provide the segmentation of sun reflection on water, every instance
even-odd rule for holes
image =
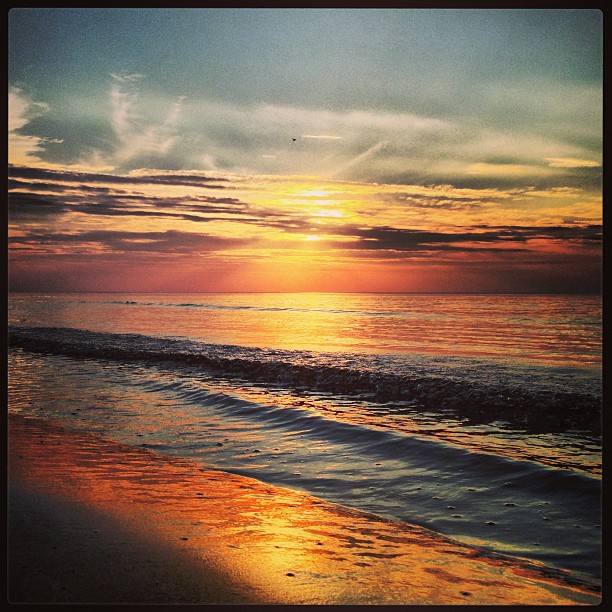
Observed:
[[[226,575],[239,579],[245,588],[256,589],[268,602],[305,603],[463,603],[469,592],[470,603],[528,603],[557,604],[580,600],[595,602],[595,590],[573,586],[544,572],[535,564],[484,555],[477,549],[462,546],[426,530],[373,517],[301,494],[230,474],[205,470],[188,463],[100,440],[87,434],[72,433],[42,422],[14,419],[11,423],[11,448],[28,461],[12,461],[13,474],[44,490],[99,508],[140,530],[156,536],[160,546],[182,547],[190,554],[221,568]],[[47,461],[49,448],[53,448],[53,462]]]

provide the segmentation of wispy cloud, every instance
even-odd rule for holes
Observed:
[[[61,170],[13,165],[9,167],[9,176],[37,181],[42,180],[49,180],[65,182],[94,183],[145,185],[158,185],[204,187],[208,189],[223,189],[226,179],[219,177],[211,177],[204,174],[180,172],[169,173],[146,171],[131,172],[123,175],[85,172],[81,172],[69,169]]]
[[[92,245],[115,254],[119,254],[131,252],[146,252],[156,254],[179,254],[191,255],[204,252],[208,252],[245,247],[254,243],[257,239],[239,238],[226,238],[205,234],[172,230],[161,232],[143,232],[98,230],[78,233],[68,233],[48,231],[33,232],[18,238],[12,238],[10,242],[26,247],[43,244],[55,249],[63,249],[72,245],[76,245],[76,252],[82,251],[91,252]]]
[[[467,167],[466,173],[471,174],[493,176],[530,176],[542,174],[542,169],[535,166],[531,166],[523,164],[505,164],[483,163],[474,163]]]
[[[329,175],[331,177],[335,177],[358,165],[382,150],[388,142],[383,140],[370,147],[365,151],[361,153],[332,170]]]
[[[35,102],[23,92],[20,88],[14,87],[9,87],[8,110],[8,126],[9,132],[13,132],[25,126],[34,118],[43,114],[48,111],[48,105],[40,102]]]
[[[544,133],[533,129],[500,129],[493,123],[487,127],[457,117],[442,119],[438,117],[375,109],[346,111],[266,104],[242,105],[199,98],[152,96],[143,85],[147,76],[138,72],[128,73],[111,73],[107,94],[110,100],[110,114],[103,118],[115,137],[100,133],[99,144],[78,151],[73,163],[85,168],[88,163],[122,172],[142,168],[199,169],[246,174],[268,173],[344,178],[348,180],[403,184],[408,183],[428,184],[446,182],[461,186],[516,186],[527,179],[540,188],[563,185],[564,177],[576,169],[591,170],[591,175],[585,173],[581,180],[595,185],[597,178],[594,174],[600,165],[592,148],[577,144],[585,139],[565,140],[561,132]],[[13,151],[22,150],[21,162],[34,155],[50,160],[55,151],[64,150],[59,138],[52,141],[42,136],[18,136],[14,128],[13,133]],[[48,112],[44,104],[31,102],[14,89],[10,125],[23,127],[32,115]],[[101,103],[100,112],[109,106]]]
[[[114,81],[110,91],[111,109],[111,122],[118,141],[118,145],[113,156],[117,163],[124,166],[128,163],[138,163],[142,158],[153,157],[162,157],[168,154],[177,141],[179,136],[177,130],[181,115],[182,105],[186,96],[179,96],[170,106],[163,121],[155,122],[145,117],[140,101],[139,91],[130,86],[145,76],[139,74],[125,75],[118,75],[112,74]]]
[[[546,161],[549,162],[549,166],[557,168],[587,168],[598,167],[602,165],[598,162],[593,160],[589,160],[572,158],[550,157],[552,158],[546,158]]]
[[[141,79],[145,78],[145,75],[138,73],[131,73],[120,74],[110,73],[110,76],[117,81],[124,83],[128,83],[141,80]]]
[[[183,159],[189,158],[192,163],[201,163],[201,157],[193,153],[199,149],[214,153],[215,167],[223,171],[255,174],[269,170],[269,159],[277,159],[274,169],[277,174],[330,176],[330,169],[345,166],[352,171],[351,179],[361,179],[365,168],[352,161],[363,152],[392,137],[399,148],[418,141],[431,139],[440,132],[452,130],[452,125],[445,121],[404,112],[358,111],[338,111],[266,104],[244,106],[207,100],[190,100],[184,103],[182,122],[189,134],[190,149],[183,150]],[[386,160],[399,152],[388,150],[379,160]],[[373,166],[367,172],[372,174]]]
[[[8,141],[9,161],[16,163],[30,163],[39,159],[39,155],[43,152],[45,144],[61,141],[44,137],[20,134],[20,130],[28,125],[32,119],[39,117],[48,112],[49,108],[47,104],[42,102],[37,102],[24,93],[22,89],[15,87],[9,87],[8,108]]]
[[[300,137],[310,139],[331,140],[340,140],[344,137],[341,136],[331,135],[320,134],[316,135],[312,134],[305,134]]]

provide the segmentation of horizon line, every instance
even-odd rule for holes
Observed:
[[[32,295],[51,294],[113,294],[166,295],[208,295],[231,294],[255,295],[268,294],[273,295],[310,294],[362,295],[491,295],[596,295],[603,296],[603,291],[571,292],[564,291],[558,292],[482,292],[447,292],[425,291],[412,292],[400,291],[275,291],[157,291],[93,290],[40,290],[36,291],[22,290],[9,290],[6,295],[17,294],[28,294]]]

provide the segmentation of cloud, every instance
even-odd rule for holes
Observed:
[[[70,210],[70,206],[65,203],[62,198],[35,195],[27,193],[14,193],[9,194],[8,205],[8,221],[12,224],[16,223],[48,221],[52,218],[66,213]]]
[[[528,176],[540,174],[542,173],[542,169],[537,167],[520,164],[505,164],[483,163],[474,163],[469,165],[466,171],[468,174],[472,174],[492,176]]]
[[[340,140],[344,137],[340,136],[328,135],[321,134],[317,135],[309,134],[305,134],[300,137],[310,139],[331,140]]]
[[[453,127],[448,122],[428,117],[421,117],[407,112],[355,111],[347,112],[266,104],[242,106],[235,104],[190,99],[183,107],[182,124],[188,133],[189,147],[177,143],[177,150],[181,151],[184,159],[190,158],[194,163],[201,163],[201,154],[195,155],[197,150],[205,150],[214,155],[215,167],[224,171],[246,174],[255,174],[269,170],[269,156],[274,155],[276,160],[274,170],[280,174],[294,174],[329,176],[329,168],[339,168],[345,165],[360,177],[366,167],[351,161],[382,141],[394,140],[399,146],[410,144],[421,138],[427,140]],[[379,160],[384,161],[392,153],[389,149]],[[298,142],[291,140],[297,136]]]
[[[9,90],[8,105],[8,147],[9,161],[16,163],[31,163],[39,158],[44,149],[45,144],[61,142],[61,140],[37,136],[20,134],[19,131],[27,126],[33,119],[41,116],[49,111],[49,107],[46,103],[34,101],[19,88],[11,86]]]
[[[213,178],[205,175],[194,173],[165,173],[141,171],[137,173],[131,173],[120,175],[114,174],[79,172],[70,170],[61,170],[12,165],[9,168],[9,176],[35,180],[54,180],[64,182],[95,183],[102,182],[108,184],[160,185],[200,187],[208,189],[223,189],[224,185],[218,184],[224,182],[224,178],[218,177]]]
[[[554,187],[544,190],[540,190],[532,188],[517,190],[514,192],[519,196],[530,198],[534,197],[550,199],[562,199],[579,197],[582,193],[581,189],[570,187]]]
[[[114,79],[122,83],[127,83],[137,81],[145,78],[145,75],[137,73],[127,74],[120,74],[110,73],[110,76]]]
[[[36,102],[24,93],[22,89],[11,86],[9,88],[8,111],[8,126],[9,132],[13,132],[22,128],[28,124],[32,119],[40,116],[48,112],[49,108],[46,103]]]
[[[45,184],[41,190],[47,192],[43,196],[19,190],[23,183],[13,181],[9,195],[9,219],[11,223],[47,220],[51,217],[69,213],[111,218],[116,217],[131,217],[168,218],[199,223],[220,220],[239,219],[244,222],[251,222],[250,218],[242,218],[249,214],[248,205],[235,198],[193,197],[156,197],[130,194],[123,191],[116,192],[107,188],[100,188],[80,185],[76,186]],[[50,191],[60,192],[57,194],[47,193]]]
[[[143,157],[164,158],[178,142],[179,134],[177,129],[180,121],[182,108],[185,96],[180,96],[174,100],[162,121],[155,122],[145,116],[143,107],[140,103],[138,90],[131,85],[144,77],[138,74],[128,75],[119,75],[111,74],[115,81],[112,85],[110,93],[111,107],[111,121],[117,140],[117,146],[113,154],[113,159],[120,165],[124,167],[128,164],[138,164],[138,159]]]
[[[61,247],[68,245],[76,245],[79,251],[88,252],[93,245],[116,253],[141,252],[189,255],[222,250],[239,248],[251,245],[255,242],[256,238],[227,238],[205,234],[169,230],[162,232],[143,232],[98,230],[76,233],[33,231],[23,236],[10,238],[9,242],[21,245],[44,245]],[[70,252],[75,252],[73,247]]]
[[[475,228],[457,233],[403,229],[384,226],[365,228],[350,225],[338,230],[334,236],[318,236],[317,244],[322,244],[322,249],[332,249],[335,260],[343,255],[353,258],[380,259],[427,259],[439,261],[446,253],[452,260],[470,262],[482,261],[482,257],[505,261],[510,253],[540,261],[597,261],[602,235],[602,228],[599,224],[584,227],[556,226],[547,228],[508,226]],[[243,249],[268,249],[276,243],[257,236],[231,237],[175,230],[157,231],[97,230],[71,232],[34,229],[10,238],[11,251],[20,253],[59,255],[68,257],[125,256],[130,253],[151,256],[195,256],[218,252],[228,253]],[[286,245],[276,244],[286,253]],[[252,257],[254,252],[249,250],[248,257]],[[560,245],[558,249],[550,248],[556,244]],[[541,246],[550,243],[546,249]]]
[[[334,177],[345,172],[350,169],[360,164],[370,157],[381,151],[386,146],[387,142],[383,140],[372,146],[365,151],[361,153],[332,170],[329,175],[330,177]]]
[[[586,168],[599,167],[602,165],[598,162],[593,160],[588,160],[572,158],[566,158],[552,157],[545,160],[549,162],[548,166],[559,168]]]
[[[9,219],[12,224],[48,221],[53,217],[69,214],[105,218],[109,222],[120,217],[162,219],[199,223],[208,223],[217,221],[238,223],[244,227],[251,226],[290,232],[304,231],[311,225],[307,211],[301,213],[288,210],[272,210],[261,205],[255,206],[232,196],[219,197],[200,192],[194,192],[192,187],[219,188],[217,184],[208,185],[209,177],[193,174],[140,174],[136,176],[125,176],[66,172],[37,168],[11,167],[9,181]],[[154,187],[145,193],[122,189],[132,185],[143,188]],[[178,191],[159,193],[159,186],[183,188]]]
[[[243,107],[236,105],[218,104],[210,102],[201,103],[213,116],[224,113],[233,120],[253,120],[255,126],[260,125],[270,126],[275,125],[284,129],[293,125],[304,137],[318,138],[330,136],[334,139],[351,137],[366,130],[377,132],[397,131],[401,134],[420,132],[436,132],[449,129],[452,125],[448,122],[437,118],[422,116],[406,112],[388,112],[375,110],[337,111],[304,107],[296,107],[265,104],[253,107]],[[342,138],[337,134],[343,134]]]
[[[441,232],[397,228],[384,226],[367,228],[347,226],[337,233],[353,240],[334,243],[338,248],[374,251],[388,251],[408,253],[422,251],[433,251],[437,252],[460,249],[467,252],[482,251],[483,245],[489,245],[497,250],[501,247],[505,250],[527,250],[525,243],[532,240],[574,241],[592,243],[600,243],[602,238],[602,227],[598,225],[592,225],[585,227],[562,226],[544,227],[522,227],[518,226],[484,227],[479,231]],[[517,243],[524,246],[508,246],[512,243]]]
[[[108,165],[120,172],[149,167],[169,170],[200,169],[247,174],[273,171],[280,174],[338,177],[382,183],[414,183],[447,182],[462,185],[516,186],[525,180],[533,181],[538,187],[559,186],[572,168],[597,169],[593,148],[572,142],[560,130],[543,133],[532,129],[504,129],[493,121],[487,128],[459,116],[448,119],[397,111],[365,110],[339,111],[265,104],[241,105],[182,96],[153,97],[142,86],[145,76],[139,73],[112,73],[110,77],[110,116],[96,118],[89,131],[87,150],[74,146],[74,137],[64,145],[57,137],[53,143],[42,135],[21,142],[22,148],[49,160],[54,156],[65,165],[76,155],[74,161],[95,160],[98,166]],[[593,185],[599,178],[584,172],[573,180]],[[24,125],[23,113],[15,112],[13,124]],[[45,112],[44,105],[32,111]],[[99,103],[100,112],[109,106]],[[106,121],[106,134],[100,121]],[[300,134],[298,143],[291,140]]]
[[[588,200],[590,193],[568,186],[543,190],[532,187],[505,190],[461,188],[448,184],[412,185],[380,184],[296,176],[243,176],[192,171],[139,170],[124,174],[91,173],[10,165],[9,170],[9,219],[14,236],[29,236],[28,243],[11,242],[12,249],[37,249],[41,254],[52,247],[41,227],[53,228],[61,234],[93,236],[92,231],[116,232],[135,231],[157,235],[156,242],[140,241],[148,250],[129,242],[91,242],[108,253],[114,243],[124,251],[154,253],[156,243],[165,254],[173,254],[169,246],[178,242],[158,236],[169,229],[189,234],[206,227],[207,234],[224,240],[252,238],[253,253],[277,249],[279,254],[303,250],[305,236],[320,236],[310,256],[385,259],[432,259],[446,253],[451,259],[497,253],[501,261],[504,252],[541,253],[572,249],[593,256],[601,241],[601,227],[593,224],[599,222],[598,201],[576,209],[577,202]],[[382,141],[349,161],[368,163],[383,145]],[[66,251],[79,240],[66,238]],[[186,254],[180,247],[174,254]]]

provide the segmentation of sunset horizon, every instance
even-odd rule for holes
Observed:
[[[262,294],[273,294],[287,295],[306,293],[320,294],[373,295],[476,295],[506,295],[510,296],[533,295],[551,296],[560,295],[600,295],[601,291],[583,292],[547,292],[535,291],[530,293],[524,292],[462,292],[422,291],[418,292],[398,291],[324,291],[313,290],[293,291],[196,291],[187,293],[183,291],[144,291],[140,292],[111,290],[107,291],[84,291],[57,290],[49,291],[11,290],[10,293],[34,294],[39,293],[64,294],[74,294],[91,293],[128,295],[132,294],[149,295],[201,295]]]
[[[521,293],[596,293],[601,290],[602,168],[601,14],[591,10],[329,10],[173,9],[129,10],[13,9],[9,15],[9,285],[12,290],[231,292],[274,291]],[[87,43],[93,26],[106,43],[103,55]],[[455,32],[455,48],[429,45]]]

